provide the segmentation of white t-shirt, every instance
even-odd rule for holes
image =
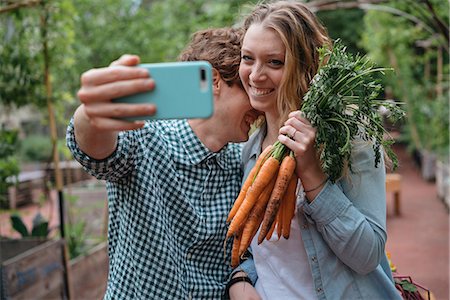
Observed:
[[[278,236],[275,229],[270,240],[264,240],[259,246],[257,242],[259,231],[255,236],[251,244],[254,261],[258,277],[255,287],[263,300],[272,300],[281,299],[286,300],[315,299],[316,297],[314,290],[311,271],[308,260],[301,237],[300,225],[295,215],[291,224],[291,230],[289,240],[282,237],[278,241]]]

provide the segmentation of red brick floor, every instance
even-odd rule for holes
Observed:
[[[437,198],[435,184],[423,180],[420,175],[420,171],[402,147],[396,147],[400,162],[400,168],[396,171],[402,175],[401,208],[401,216],[395,216],[393,212],[393,204],[392,195],[387,195],[388,213],[387,219],[388,233],[387,251],[391,252],[391,259],[397,267],[399,274],[411,276],[413,280],[431,290],[437,300],[449,300],[449,214],[447,208],[441,200]],[[58,226],[58,208],[56,204],[49,206],[49,201],[39,208],[36,204],[20,208],[20,213],[24,216],[26,223],[30,224],[36,210],[40,209],[45,218],[51,216],[51,226]],[[0,235],[16,236],[9,226],[9,213],[1,213],[0,218]],[[52,202],[56,203],[56,193],[52,193]]]
[[[388,215],[387,219],[388,235],[388,240],[386,248],[391,254],[391,258],[399,274],[411,276],[414,281],[428,288],[438,300],[449,300],[449,215],[447,206],[437,196],[435,183],[422,180],[419,169],[402,147],[395,147],[400,161],[400,168],[396,171],[402,175],[401,196],[401,216],[394,216],[392,195],[388,195]]]

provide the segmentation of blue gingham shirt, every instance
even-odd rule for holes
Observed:
[[[117,149],[110,157],[102,160],[92,159],[80,150],[75,141],[72,119],[67,131],[67,144],[76,159],[96,178],[107,181],[109,209],[109,226],[108,230],[110,267],[105,299],[220,299],[231,271],[230,262],[231,242],[224,251],[223,244],[227,229],[226,217],[240,189],[242,174],[240,162],[241,146],[237,144],[229,144],[216,154],[207,149],[196,136],[186,120],[148,121],[143,129],[119,133]]]

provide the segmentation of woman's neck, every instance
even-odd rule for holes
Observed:
[[[262,146],[264,150],[268,145],[272,145],[278,140],[279,130],[279,119],[278,115],[265,114],[267,115],[265,115],[267,130],[266,135],[264,138]]]

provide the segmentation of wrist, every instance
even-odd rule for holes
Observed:
[[[230,288],[234,285],[238,283],[247,283],[251,285],[252,285],[252,282],[245,272],[238,272],[234,274],[233,274],[232,278],[229,280],[225,288],[225,292],[224,299],[230,299]]]

